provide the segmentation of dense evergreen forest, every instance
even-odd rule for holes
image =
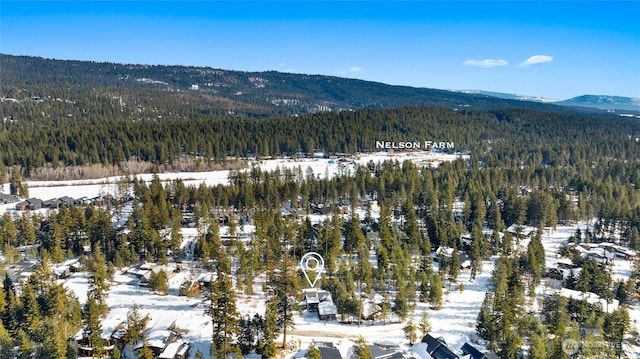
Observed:
[[[583,170],[595,171],[627,161],[636,164],[640,147],[636,139],[640,135],[637,120],[556,114],[515,109],[489,111],[457,111],[440,108],[414,107],[385,110],[369,110],[333,112],[310,115],[260,119],[218,117],[199,112],[196,108],[168,103],[164,109],[140,109],[131,104],[121,107],[116,99],[96,98],[78,102],[43,101],[3,102],[1,108],[3,120],[0,129],[1,160],[4,167],[20,166],[24,176],[28,177],[33,169],[45,166],[79,166],[93,164],[116,165],[132,158],[157,164],[177,162],[186,156],[196,157],[205,162],[220,162],[231,156],[269,156],[288,155],[320,149],[332,153],[353,153],[375,149],[375,141],[419,141],[430,140],[455,142],[457,151],[470,151],[475,159],[490,167],[497,165],[537,167],[544,166],[576,166]]]

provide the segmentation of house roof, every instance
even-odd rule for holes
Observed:
[[[32,204],[39,204],[41,205],[43,201],[41,199],[37,198],[30,198],[26,200],[27,203]]]
[[[374,343],[374,344],[368,346],[370,352],[373,359],[401,359],[404,357],[400,351],[382,347]]]
[[[337,348],[333,347],[329,347],[319,346],[318,348],[320,352],[321,356],[322,359],[342,359],[340,352]]]
[[[458,355],[457,355],[450,350],[447,346],[443,345],[440,345],[435,351],[431,353],[431,356],[435,359],[459,359]]]
[[[297,359],[305,358],[306,357],[307,349],[302,349],[300,350],[292,356],[292,358]]]
[[[538,228],[524,225],[519,225],[515,223],[514,223],[508,227],[507,231],[513,234],[518,234],[519,230],[521,235],[528,236],[533,234],[538,230],[536,229]]]
[[[470,344],[465,342],[461,349],[463,353],[465,355],[469,354],[472,359],[483,359],[484,355],[481,351]]]
[[[63,196],[58,199],[61,201],[67,203],[73,203],[75,200],[71,197],[67,196]]]
[[[426,334],[421,341],[427,344],[427,352],[430,354],[434,352],[439,346],[446,346],[446,342],[445,342],[443,337],[434,338],[431,334]]]
[[[0,193],[0,200],[1,202],[10,203],[18,202],[19,201],[19,197],[15,195]]]
[[[183,356],[188,350],[191,345],[180,340],[178,341],[172,342],[166,345],[166,346],[158,358],[161,359],[172,359],[179,355]]]
[[[162,352],[158,358],[161,359],[173,359],[183,344],[182,342],[172,342],[167,345]]]
[[[484,354],[478,349],[468,343],[464,343],[464,344],[461,349],[464,355],[465,354],[470,354],[472,358],[482,358]]]
[[[305,299],[306,303],[318,303],[325,299],[331,300],[331,297],[330,292],[320,289],[308,288],[310,289],[303,289],[303,294],[305,295]]]
[[[578,300],[584,300],[588,303],[596,307],[598,309],[610,313],[618,309],[619,305],[619,301],[617,299],[613,299],[610,303],[605,299],[594,293],[590,292],[582,292],[566,288],[562,288],[554,292],[556,292],[559,295],[568,298],[572,298]]]
[[[431,334],[427,334],[421,341],[427,344],[427,353],[431,355],[434,359],[458,359],[459,357],[449,349],[443,337],[434,338]]]
[[[332,302],[328,301],[323,301],[318,304],[318,315],[322,316],[327,315],[333,315],[337,314],[337,308]]]

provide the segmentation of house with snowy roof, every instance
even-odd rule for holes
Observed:
[[[19,197],[15,195],[0,193],[0,202],[3,204],[7,204],[14,203],[19,201]]]
[[[397,345],[385,345],[385,343],[375,343],[369,346],[368,344],[369,351],[373,359],[402,359],[407,358]]]
[[[562,288],[553,292],[556,294],[566,298],[588,302],[587,303],[595,309],[601,311],[608,313],[612,313],[618,309],[620,305],[619,301],[616,299],[612,299],[610,302],[596,294],[591,292],[583,292],[566,288]]]
[[[505,230],[515,236],[517,236],[522,239],[527,238],[531,238],[537,232],[537,228],[535,227],[523,225],[519,225],[519,224],[514,223]]]
[[[435,337],[430,334],[426,334],[421,341],[427,345],[426,351],[432,358],[437,359],[459,359],[459,356],[457,355],[449,349],[443,337]]]

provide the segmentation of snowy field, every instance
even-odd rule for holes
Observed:
[[[427,151],[392,153],[385,152],[362,154],[352,158],[348,158],[349,162],[341,162],[337,159],[278,159],[247,162],[250,170],[252,166],[257,166],[266,171],[272,171],[278,168],[295,170],[300,169],[305,177],[309,168],[315,176],[322,178],[335,176],[341,173],[347,174],[354,169],[353,163],[364,165],[372,161],[376,163],[388,160],[396,160],[400,162],[407,160],[420,164],[429,164],[435,167],[444,161],[452,161],[458,158],[468,159],[468,155],[448,154]],[[77,198],[86,197],[91,198],[105,194],[117,195],[117,183],[122,177],[109,177],[100,179],[65,181],[27,181],[30,196],[44,200],[66,196]],[[219,171],[163,173],[157,174],[161,181],[169,181],[180,178],[187,185],[193,185],[197,186],[203,183],[208,186],[212,186],[229,183],[229,170],[221,170]],[[139,174],[134,177],[150,182],[153,174]],[[8,183],[4,192],[8,193]]]

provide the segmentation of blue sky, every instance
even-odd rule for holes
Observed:
[[[563,99],[584,94],[596,94],[640,97],[640,2],[552,1],[446,1],[385,2],[381,1],[282,1],[203,1],[187,2],[157,1],[19,1],[1,0],[0,5],[0,52],[17,55],[31,55],[51,58],[153,64],[190,65],[249,71],[275,70],[288,72],[342,76],[402,85],[446,89],[478,89]]]

